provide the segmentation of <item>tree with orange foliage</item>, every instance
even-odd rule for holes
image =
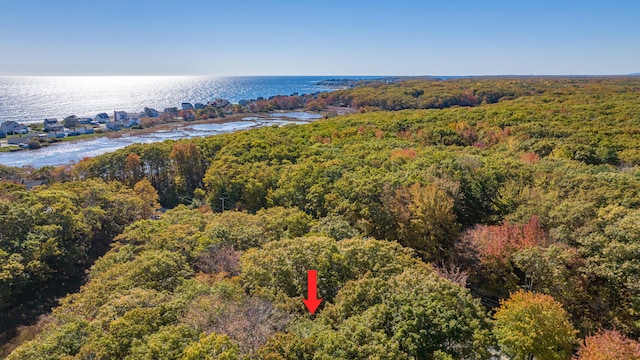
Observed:
[[[160,207],[158,200],[159,199],[158,194],[156,190],[148,179],[144,178],[136,183],[134,187],[134,191],[140,198],[144,204],[143,211],[140,217],[143,219],[147,219],[151,217],[154,211]]]
[[[178,143],[173,146],[170,155],[176,170],[176,176],[173,180],[177,183],[178,187],[185,190],[187,194],[192,195],[195,189],[203,187],[202,179],[203,179],[207,166],[203,155],[198,146],[191,142],[186,143]]]
[[[124,178],[125,182],[130,186],[134,185],[141,179],[143,175],[143,171],[141,165],[141,160],[140,156],[134,153],[129,153],[125,160],[125,174]]]
[[[627,337],[623,334],[616,330],[607,330],[591,336],[587,337],[581,347],[575,360],[640,360],[640,343]]]

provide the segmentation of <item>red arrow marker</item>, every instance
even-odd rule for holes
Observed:
[[[317,270],[308,270],[308,292],[307,299],[302,300],[311,314],[314,314],[317,309],[323,300],[317,298]]]

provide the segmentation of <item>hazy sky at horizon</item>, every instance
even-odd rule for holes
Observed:
[[[245,0],[97,0],[0,0],[0,75],[308,75],[390,75],[607,74],[626,74],[640,71],[640,1],[630,0],[597,1],[593,0],[484,1],[470,0],[433,1],[429,0],[358,1],[340,0],[307,1],[273,0],[267,1]]]

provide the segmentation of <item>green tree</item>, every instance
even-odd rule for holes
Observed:
[[[317,233],[331,237],[337,240],[343,240],[343,239],[356,237],[360,235],[359,231],[351,226],[342,216],[334,215],[330,215],[326,217],[319,220],[319,223],[313,226],[310,231],[313,233]]]
[[[198,341],[191,344],[184,350],[182,360],[236,360],[240,358],[238,346],[231,341],[227,336],[212,333],[208,336],[202,335]]]
[[[7,358],[9,360],[55,360],[64,358],[68,355],[72,356],[78,353],[82,345],[90,333],[90,329],[86,321],[74,321],[55,328],[42,334],[38,340],[25,343],[10,354]]]
[[[172,359],[179,360],[183,359],[183,350],[197,339],[198,333],[193,329],[185,325],[182,324],[178,325],[171,325],[163,327],[157,332],[145,337],[141,340],[136,340],[132,345],[131,352],[127,359],[133,360],[158,359]]]

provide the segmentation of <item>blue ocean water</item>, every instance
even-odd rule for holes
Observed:
[[[236,104],[239,100],[271,96],[310,93],[329,90],[327,87],[315,85],[320,81],[333,78],[329,76],[252,77],[171,76],[65,76],[63,77],[0,77],[0,122],[11,120],[23,122],[39,122],[46,118],[56,117],[60,119],[70,115],[93,117],[102,112],[124,111],[133,112],[141,111],[145,107],[152,107],[160,111],[168,107],[179,107],[182,102],[203,103],[222,97]]]

